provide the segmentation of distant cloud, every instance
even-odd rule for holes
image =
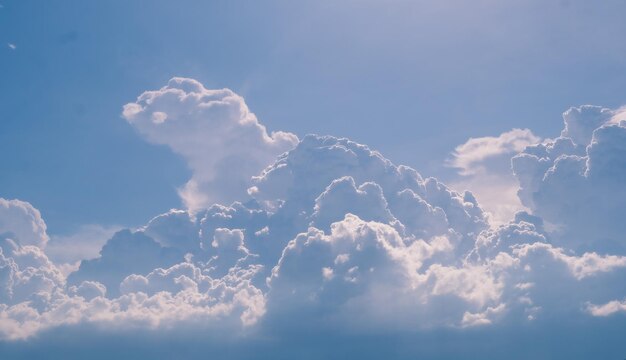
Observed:
[[[492,223],[497,224],[503,224],[512,219],[516,212],[525,209],[517,196],[518,182],[513,175],[511,167],[511,157],[525,149],[527,146],[539,143],[542,139],[535,135],[528,129],[514,129],[495,137],[470,138],[467,142],[456,147],[446,165],[458,169],[460,177],[450,185],[458,190],[471,189],[476,196],[481,206],[489,213]]]
[[[504,155],[510,157],[511,154],[515,154],[522,151],[527,146],[539,143],[541,139],[533,134],[529,129],[513,129],[513,130],[503,133],[497,137],[489,137],[471,138],[466,142],[456,147],[449,165],[459,169],[461,175],[473,175],[486,171],[485,164],[488,160]]]
[[[8,46],[11,50],[15,50],[17,47],[16,45],[12,43],[9,43],[7,44]]]

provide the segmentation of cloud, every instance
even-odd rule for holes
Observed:
[[[89,260],[82,260],[79,269],[68,276],[68,284],[77,285],[84,281],[96,281],[104,285],[111,296],[119,295],[119,285],[127,275],[147,273],[158,267],[169,267],[183,260],[183,253],[172,248],[165,248],[152,239],[141,232],[132,233],[128,229],[117,232],[102,248],[99,257]]]
[[[0,237],[8,237],[22,245],[33,245],[42,248],[44,248],[49,240],[49,237],[46,232],[47,227],[39,211],[30,204],[30,203],[18,200],[7,200],[0,197]]]
[[[366,146],[349,140],[326,136],[306,136],[295,149],[279,157],[275,163],[265,169],[262,174],[254,178],[254,186],[249,189],[250,194],[264,207],[271,210],[280,205],[282,214],[286,211],[295,214],[309,214],[318,200],[318,206],[322,206],[321,202],[330,200],[324,193],[327,189],[338,195],[346,192],[335,189],[341,182],[331,183],[347,176],[353,180],[342,180],[363,187],[360,194],[381,191],[378,197],[384,196],[384,201],[380,199],[373,202],[381,207],[388,206],[390,212],[397,218],[415,219],[423,218],[426,223],[439,224],[445,212],[446,226],[462,236],[479,232],[487,226],[484,213],[477,205],[471,193],[457,193],[433,178],[424,178],[412,168],[405,166],[397,166],[377,152],[370,149]],[[353,204],[349,204],[355,215],[367,217],[364,212],[376,211],[370,207],[357,207]],[[415,204],[413,214],[405,213],[407,202]],[[340,201],[337,201],[338,206],[347,206]]]
[[[590,143],[594,131],[613,117],[614,112],[610,109],[597,106],[587,105],[577,107],[573,107],[563,113],[563,117],[565,126],[561,133],[561,137],[571,139],[575,144],[586,145]]]
[[[456,147],[452,159],[449,163],[453,168],[458,168],[461,175],[474,175],[486,172],[485,162],[490,159],[505,155],[509,160],[512,154],[518,153],[525,149],[527,146],[539,143],[541,139],[533,134],[529,129],[514,129],[503,133],[497,137],[489,137],[471,138],[466,142]]]
[[[228,89],[208,90],[196,80],[184,78],[172,78],[166,86],[158,90],[143,92],[135,102],[124,105],[123,117],[149,142],[168,146],[176,153],[183,157],[193,172],[192,177],[185,186],[179,189],[179,193],[186,207],[193,211],[205,208],[216,202],[224,202],[229,203],[235,200],[243,199],[251,176],[255,175],[272,162],[276,156],[292,148],[299,141],[294,134],[283,132],[267,133],[266,129],[249,110],[242,97]]]
[[[52,235],[46,247],[46,253],[50,260],[59,266],[65,264],[70,267],[84,259],[89,259],[97,257],[101,248],[117,231],[122,230],[120,226],[104,226],[93,224],[80,226],[75,232],[65,235]]]
[[[623,121],[626,121],[626,106],[623,106],[619,108],[615,110],[614,110],[611,118],[608,123],[617,124],[618,124]]]
[[[0,303],[7,305],[14,305],[26,302],[33,302],[36,304],[41,297],[45,297],[50,295],[63,285],[65,280],[63,275],[48,259],[41,249],[35,246],[30,245],[22,246],[10,239],[9,238],[0,239],[0,272],[2,275],[0,279]]]
[[[17,46],[16,45],[12,43],[8,43],[7,46],[12,50],[16,50]]]
[[[176,250],[164,248],[141,232],[132,233],[127,230],[117,233],[108,241],[96,259],[83,261],[77,271],[67,276],[51,261],[40,247],[33,245],[23,245],[12,237],[0,236],[0,338],[6,340],[25,339],[51,328],[92,324],[109,328],[134,329],[153,329],[182,325],[205,329],[219,325],[223,329],[228,328],[239,329],[253,325],[264,312],[264,298],[262,292],[250,284],[250,277],[254,276],[258,267],[250,266],[218,278],[212,278],[201,273],[205,270],[188,263],[180,256],[181,263],[170,258],[179,254]],[[26,220],[31,220],[35,210],[26,206],[24,202],[10,202],[31,211],[17,212]],[[169,262],[174,265],[163,269],[158,267]],[[16,220],[15,214],[8,213],[10,220]],[[19,220],[7,224],[20,226]],[[146,286],[140,287],[143,278]],[[5,234],[16,234],[15,230]]]
[[[519,184],[511,169],[511,157],[522,151],[528,146],[538,143],[542,140],[527,129],[514,129],[495,137],[470,138],[467,142],[456,147],[447,165],[457,169],[460,176],[451,183],[451,187],[461,190],[471,189],[481,206],[489,215],[492,224],[503,224],[511,220],[517,211],[527,210],[520,201],[517,195]]]
[[[619,312],[626,312],[626,300],[622,301],[617,300],[613,300],[605,304],[599,305],[589,304],[587,309],[593,316],[597,316],[604,317],[612,315]]]
[[[523,204],[557,230],[553,235],[555,241],[560,245],[569,247],[579,252],[592,251],[626,254],[626,247],[623,242],[623,235],[626,229],[621,217],[626,211],[626,192],[623,186],[626,180],[626,127],[611,121],[614,111],[598,107],[585,106],[568,110],[564,115],[566,126],[560,137],[538,145],[530,146],[512,159],[513,168],[520,185],[518,193]]]
[[[466,177],[478,180],[513,168],[521,202],[528,208],[495,223],[471,191],[458,192],[434,178],[426,178],[410,167],[395,164],[373,149],[342,137],[307,135],[297,142],[290,134],[268,136],[238,96],[227,90],[208,90],[192,79],[174,79],[161,90],[146,93],[125,108],[125,116],[149,141],[170,146],[188,160],[207,199],[185,210],[172,210],[156,216],[141,228],[117,231],[95,255],[95,248],[62,251],[79,240],[55,237],[48,241],[45,225],[37,210],[25,202],[4,200],[0,204],[0,346],[21,338],[29,346],[61,334],[79,334],[85,337],[103,332],[129,334],[129,339],[181,336],[183,343],[196,339],[205,347],[208,341],[216,353],[237,351],[237,357],[265,355],[279,358],[295,349],[311,349],[311,354],[338,349],[333,344],[358,348],[357,343],[385,342],[385,349],[405,349],[398,357],[415,358],[417,354],[429,354],[448,339],[466,339],[470,347],[483,347],[504,334],[519,348],[519,358],[533,357],[532,351],[516,342],[532,344],[535,334],[560,334],[568,341],[590,329],[607,335],[624,326],[614,315],[623,311],[626,274],[626,254],[621,250],[623,229],[626,127],[612,121],[615,111],[589,107],[570,110],[564,116],[567,130],[559,138],[541,141],[528,130],[515,130],[497,137],[474,139],[456,149],[455,156]],[[262,152],[255,165],[236,173],[237,192],[226,186],[222,204],[212,195],[229,177],[222,173],[206,175],[242,153],[224,139],[231,136],[252,141],[243,148]],[[52,259],[74,259],[84,256],[77,269],[68,275]],[[598,346],[598,338],[581,337],[587,346]],[[91,228],[84,233],[103,234],[112,229]],[[550,343],[551,349],[564,349],[563,345]],[[405,348],[419,340],[423,346]]]

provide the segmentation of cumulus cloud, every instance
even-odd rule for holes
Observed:
[[[524,150],[527,146],[539,143],[542,140],[527,129],[514,129],[495,137],[470,138],[467,142],[456,147],[447,165],[457,169],[460,176],[451,183],[452,187],[458,189],[471,189],[481,206],[488,213],[493,224],[503,224],[512,219],[516,212],[526,209],[520,201],[517,195],[519,184],[511,169],[511,157]]]
[[[165,145],[184,158],[193,172],[192,178],[178,191],[185,205],[192,211],[207,207],[216,202],[224,202],[229,203],[243,198],[251,176],[255,175],[272,162],[276,156],[292,148],[299,140],[294,134],[283,132],[268,133],[265,128],[249,110],[242,97],[227,89],[209,90],[196,80],[184,78],[174,78],[169,81],[168,85],[158,90],[143,92],[135,102],[124,105],[123,116],[148,142]]]
[[[533,134],[529,129],[514,129],[503,133],[497,137],[489,137],[471,138],[466,142],[456,147],[453,153],[453,157],[450,161],[450,166],[458,168],[461,175],[473,175],[487,171],[485,162],[490,159],[504,156],[509,159],[512,154],[519,153],[528,146],[538,143],[542,140]]]
[[[296,142],[290,134],[268,135],[238,96],[227,90],[208,90],[192,79],[174,79],[161,90],[146,93],[125,108],[125,117],[150,141],[170,146],[193,164],[193,178],[207,197],[186,210],[173,210],[157,216],[138,229],[117,231],[96,254],[92,253],[68,276],[50,258],[74,258],[57,245],[46,248],[45,224],[36,209],[24,202],[3,200],[0,215],[0,338],[8,340],[31,338],[56,328],[77,329],[86,326],[118,330],[200,331],[209,340],[223,335],[249,345],[256,341],[303,342],[327,338],[369,336],[409,337],[446,331],[477,336],[533,328],[537,322],[555,331],[567,330],[563,323],[606,319],[624,311],[624,286],[626,267],[620,218],[624,212],[625,126],[612,120],[616,111],[590,107],[577,108],[564,114],[566,128],[558,138],[541,141],[528,130],[515,130],[498,137],[471,140],[455,151],[456,165],[470,178],[513,167],[521,201],[527,208],[495,223],[471,191],[459,192],[408,167],[394,164],[380,153],[348,139],[309,135]],[[228,176],[214,171],[244,154],[224,138],[250,139],[245,151],[256,149],[261,153],[252,166],[236,174],[237,192],[226,186],[222,204],[212,194]],[[225,157],[216,154],[223,145]],[[205,157],[209,167],[199,167]]]
[[[574,107],[569,109],[563,113],[564,127],[561,133],[561,138],[569,138],[576,144],[583,145],[585,146],[590,143],[594,131],[612,118],[615,114],[611,109],[588,105],[578,107]]]
[[[24,339],[51,328],[84,324],[93,324],[110,328],[129,329],[133,328],[152,329],[182,325],[205,329],[217,326],[236,330],[253,325],[264,313],[265,302],[263,292],[251,285],[250,280],[258,270],[258,265],[239,268],[219,278],[213,278],[205,274],[206,265],[202,269],[188,262],[174,249],[163,247],[140,231],[133,233],[127,230],[116,233],[103,248],[98,258],[91,260],[83,260],[79,269],[66,277],[58,266],[51,261],[40,247],[33,245],[23,245],[7,235],[17,233],[13,230],[0,237],[0,338],[7,340]],[[30,220],[33,212],[20,212],[25,220]],[[174,265],[164,268],[159,267],[169,263]],[[15,225],[19,227],[22,223],[16,220]]]
[[[120,226],[104,226],[93,224],[80,226],[76,231],[69,234],[61,235],[52,235],[46,247],[46,254],[54,263],[72,271],[75,266],[82,260],[89,259],[97,257],[101,248],[117,231],[122,230]]]
[[[605,108],[588,106],[571,109],[564,113],[565,127],[560,137],[538,145],[530,146],[512,159],[513,168],[521,187],[518,192],[521,202],[543,219],[555,229],[554,238],[558,244],[570,247],[579,252],[592,250],[605,253],[610,252],[626,254],[623,236],[626,227],[621,219],[626,210],[626,191],[623,185],[626,180],[626,127],[624,122],[617,124],[610,121],[616,112]]]
[[[0,237],[8,237],[22,245],[32,245],[43,248],[50,239],[46,232],[47,227],[39,211],[30,204],[30,203],[18,200],[7,200],[0,197]]]

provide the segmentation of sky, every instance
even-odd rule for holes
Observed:
[[[85,358],[96,348],[100,357],[194,357],[211,352],[234,358],[253,358],[262,352],[277,358],[416,358],[453,358],[465,353],[480,358],[624,358],[626,350],[617,337],[584,334],[613,334],[626,331],[626,221],[626,115],[623,85],[626,81],[626,3],[622,1],[298,1],[0,1],[0,328],[0,353],[23,359],[49,354],[59,358]]]

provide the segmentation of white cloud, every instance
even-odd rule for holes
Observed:
[[[462,334],[472,328],[513,331],[540,321],[562,327],[563,320],[585,321],[590,315],[607,316],[624,310],[622,282],[626,279],[626,254],[598,244],[607,239],[620,243],[624,210],[625,128],[609,122],[590,132],[587,126],[598,109],[586,107],[566,113],[567,134],[578,140],[562,137],[534,145],[539,139],[526,130],[515,130],[497,137],[474,139],[456,149],[456,162],[467,178],[484,179],[506,172],[510,156],[521,187],[519,195],[530,211],[511,214],[499,224],[492,223],[472,193],[454,191],[434,178],[425,178],[409,167],[396,165],[368,147],[345,139],[309,135],[296,144],[290,134],[268,136],[239,97],[228,90],[208,90],[192,79],[173,79],[166,88],[142,94],[136,103],[125,106],[125,116],[149,141],[170,146],[188,160],[200,192],[212,199],[230,173],[212,173],[234,157],[241,160],[254,148],[260,152],[253,165],[236,174],[237,191],[225,186],[225,197],[242,201],[225,206],[202,200],[187,210],[173,210],[155,217],[140,229],[118,231],[94,254],[100,238],[115,229],[85,227],[82,235],[47,238],[45,224],[35,208],[18,200],[0,202],[0,338],[25,339],[59,327],[80,329],[84,325],[143,333],[149,329],[195,332],[199,328],[207,339],[223,336],[244,341],[277,337],[288,340],[306,334],[346,335],[405,335],[453,328]],[[77,270],[66,276],[57,263],[85,257]],[[91,238],[90,245],[75,251],[67,248]],[[228,142],[228,137],[250,141],[242,146]],[[492,200],[506,203],[510,200],[499,193]],[[576,144],[590,135],[589,144]],[[560,231],[553,231],[555,222],[561,225]]]
[[[12,43],[8,43],[7,46],[12,50],[16,50],[17,46],[16,45]]]
[[[489,137],[471,138],[466,142],[456,147],[451,161],[449,162],[452,167],[458,168],[461,175],[472,175],[481,174],[488,171],[485,167],[485,162],[490,159],[504,155],[509,159],[512,154],[518,153],[525,149],[527,146],[539,143],[541,139],[533,134],[529,129],[514,129],[495,137]]]
[[[74,264],[82,260],[94,258],[98,256],[99,252],[108,239],[112,237],[114,233],[123,229],[119,226],[103,226],[95,224],[81,225],[77,230],[69,234],[63,235],[52,235],[46,247],[46,253],[49,258],[58,265],[67,264]]]
[[[602,305],[598,305],[590,304],[587,306],[587,310],[594,316],[604,317],[612,315],[616,313],[622,312],[626,312],[626,300],[621,301],[617,300],[613,300]]]
[[[216,202],[228,203],[244,198],[251,176],[255,175],[272,162],[277,155],[292,148],[299,141],[294,134],[283,132],[267,133],[266,129],[249,110],[242,97],[227,89],[209,90],[196,80],[183,78],[174,78],[169,81],[168,85],[158,90],[144,92],[135,102],[124,105],[123,116],[149,142],[166,145],[184,158],[193,172],[192,179],[178,191],[186,207],[193,211],[205,208]]]
[[[0,197],[0,237],[8,237],[22,245],[33,245],[41,248],[45,247],[49,237],[46,232],[47,227],[39,211],[30,204],[30,203],[18,200],[7,200]]]
[[[611,122],[610,118],[616,112],[598,107],[585,106],[568,110],[564,116],[567,127],[559,138],[528,148],[512,159],[513,169],[520,183],[519,196],[523,204],[559,231],[552,234],[558,245],[572,248],[578,252],[593,251],[604,253],[610,252],[622,254],[626,254],[626,247],[623,243],[623,234],[626,230],[626,225],[621,217],[626,211],[626,192],[623,185],[626,181],[626,127]]]
[[[564,263],[575,278],[579,280],[604,272],[610,272],[618,268],[622,268],[626,267],[626,257],[622,256],[609,255],[603,256],[593,252],[589,253],[585,253],[578,257],[565,254],[562,248],[556,248],[546,243],[537,242],[533,244],[525,244],[514,247],[513,254],[523,258],[531,256],[532,253],[544,253],[548,254],[555,260]]]
[[[517,195],[519,184],[511,169],[511,157],[524,150],[527,146],[539,143],[542,140],[527,129],[514,129],[495,137],[470,138],[467,142],[458,146],[452,154],[452,159],[448,161],[448,165],[457,169],[460,176],[451,183],[451,187],[460,190],[469,189],[474,193],[480,205],[489,214],[491,222],[496,225],[503,224],[511,220],[516,212],[526,209],[520,201]]]
[[[587,105],[577,107],[573,107],[563,113],[564,124],[564,128],[561,133],[561,137],[570,138],[575,144],[586,145],[590,143],[594,130],[598,128],[612,118],[615,113],[610,109],[597,106]]]

